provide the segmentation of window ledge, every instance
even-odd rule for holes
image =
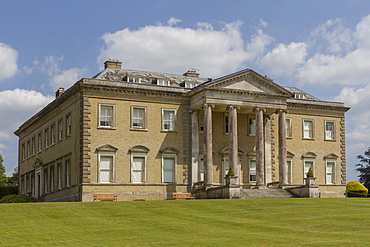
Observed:
[[[324,139],[324,141],[332,142],[336,142],[336,139]]]
[[[102,126],[98,126],[98,129],[113,130],[116,130],[116,127],[108,127]]]
[[[177,133],[177,131],[175,130],[163,130],[162,128],[161,133]]]
[[[314,141],[316,139],[314,138],[302,138],[302,140],[309,140]]]
[[[133,131],[141,131],[146,132],[149,130],[145,128],[146,129],[138,128],[132,128],[131,126],[130,130]]]

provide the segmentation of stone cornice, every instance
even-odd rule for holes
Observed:
[[[345,107],[343,103],[332,102],[320,101],[299,100],[292,99],[289,99],[288,98],[287,103],[288,108],[313,109],[311,110],[326,110],[333,111],[346,112],[351,108],[349,107]]]

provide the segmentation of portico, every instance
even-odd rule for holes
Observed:
[[[239,186],[247,186],[261,189],[266,188],[267,184],[272,182],[273,173],[272,166],[273,161],[272,148],[272,139],[277,139],[279,143],[275,143],[279,151],[278,165],[279,173],[278,179],[280,186],[286,185],[287,181],[286,156],[286,132],[285,115],[287,107],[286,100],[291,94],[265,77],[257,78],[253,71],[247,70],[236,75],[232,75],[228,78],[222,78],[207,85],[194,95],[191,102],[192,114],[192,183],[199,182],[200,163],[200,153],[204,154],[201,160],[204,164],[204,187],[209,188],[223,184],[223,177],[225,173],[219,170],[225,170],[225,158],[222,166],[219,155],[221,145],[228,146],[228,166],[233,168],[235,175],[238,176],[236,183]],[[251,174],[251,161],[245,157],[240,157],[239,150],[241,146],[245,149],[246,153],[255,152],[255,182]],[[278,119],[277,133],[272,133],[274,129],[271,122],[274,119]],[[228,140],[219,134],[228,135]],[[223,124],[219,124],[221,115]],[[202,121],[204,126],[200,126]],[[203,115],[204,119],[199,118]]]

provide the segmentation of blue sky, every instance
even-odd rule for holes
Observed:
[[[68,87],[81,78],[93,76],[103,69],[103,62],[109,58],[122,60],[124,68],[167,72],[181,74],[192,67],[198,69],[203,77],[217,77],[249,67],[263,75],[267,75],[280,85],[297,87],[323,100],[341,101],[352,108],[346,115],[347,147],[347,181],[358,179],[354,169],[358,154],[362,154],[370,145],[370,63],[370,1],[350,0],[302,1],[294,0],[248,1],[169,1],[110,1],[81,0],[77,1],[14,1],[0,0],[0,131],[0,150],[9,176],[17,164],[17,139],[13,132],[26,120],[53,99],[54,92],[60,87]]]

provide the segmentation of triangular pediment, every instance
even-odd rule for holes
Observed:
[[[261,94],[269,94],[285,96],[291,96],[292,93],[287,90],[281,86],[275,83],[270,78],[260,75],[252,70],[248,69],[243,71],[242,71],[219,78],[208,84],[206,87],[212,89],[216,89],[228,91],[228,90],[246,92]]]

